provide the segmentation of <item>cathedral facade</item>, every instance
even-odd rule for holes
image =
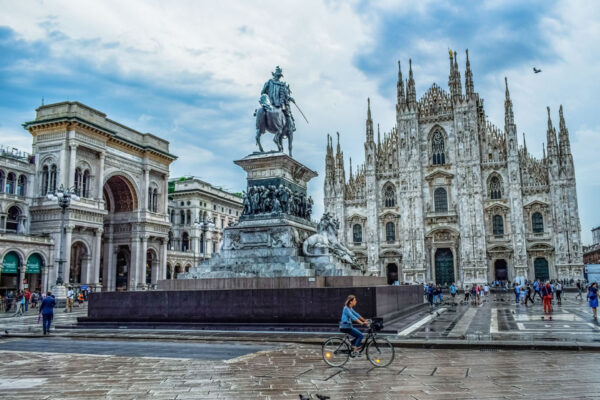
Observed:
[[[559,127],[555,128],[548,108],[547,144],[542,159],[535,158],[528,151],[523,137],[523,147],[518,146],[517,132],[509,90],[506,82],[504,129],[498,128],[486,119],[483,102],[475,90],[467,52],[463,92],[456,53],[450,55],[449,91],[434,84],[418,100],[410,61],[408,79],[404,82],[399,64],[397,88],[396,123],[389,133],[375,136],[370,104],[367,111],[365,150],[365,162],[353,171],[351,159],[349,177],[345,173],[343,153],[338,142],[335,154],[332,138],[328,136],[324,190],[325,209],[340,221],[339,235],[371,274],[387,276],[389,282],[427,282],[469,284],[496,280],[549,279],[578,279],[582,277],[583,265],[574,165],[562,105],[559,111]]]

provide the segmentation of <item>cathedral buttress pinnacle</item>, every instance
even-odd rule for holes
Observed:
[[[413,77],[412,66],[412,61],[413,60],[409,59],[409,76],[407,86],[407,104],[409,108],[410,109],[415,110],[416,108],[416,93],[415,82]]]
[[[469,58],[468,49],[466,49],[466,61],[465,82],[465,87],[466,97],[470,97],[474,94],[474,90],[473,75],[470,67],[470,63]]]
[[[401,69],[401,64],[399,60],[398,62],[398,71],[397,92],[397,111],[399,111],[403,108],[406,103],[405,92],[404,84]]]

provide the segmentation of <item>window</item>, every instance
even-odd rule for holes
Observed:
[[[445,147],[444,138],[441,132],[437,131],[434,135],[432,139],[432,165],[445,165]]]
[[[385,188],[384,193],[384,203],[385,207],[394,207],[395,205],[395,193],[393,185],[389,185]]]
[[[50,174],[48,190],[49,192],[54,193],[56,192],[57,180],[57,168],[55,164],[53,164],[50,169]]]
[[[218,243],[214,242],[212,244],[212,251],[213,253],[217,253],[217,244]]]
[[[9,194],[14,194],[15,192],[16,176],[14,173],[10,172],[7,176],[6,184],[5,188],[5,192]]]
[[[447,212],[448,210],[448,205],[447,194],[446,189],[440,187],[440,188],[435,189],[434,194],[434,202],[435,212]]]
[[[502,216],[498,215],[494,215],[493,218],[493,235],[500,236],[504,234],[504,227],[503,220]]]
[[[185,252],[189,251],[189,236],[187,232],[184,232],[182,236],[181,247],[181,251]]]
[[[17,232],[18,230],[19,222],[21,214],[21,210],[17,207],[13,206],[8,209],[6,224],[6,231],[13,232]]]
[[[82,186],[82,196],[87,198],[88,196],[89,198],[90,177],[90,171],[86,169],[83,175]]]
[[[186,223],[187,225],[191,225],[191,211],[189,210],[187,210],[186,217]]]
[[[25,175],[20,175],[18,180],[17,189],[17,195],[21,196],[25,196],[26,192],[26,185],[27,179]]]
[[[221,218],[221,228],[224,228],[225,226],[225,219],[223,218]]]
[[[396,240],[395,229],[395,224],[392,222],[388,222],[386,225],[386,241],[389,242],[393,242]]]
[[[148,188],[147,203],[147,207],[149,211],[152,211],[152,188]]]
[[[355,224],[353,227],[353,241],[355,244],[359,244],[362,243],[362,226],[359,224]]]
[[[180,224],[183,225],[185,224],[185,212],[182,210],[180,210]]]
[[[174,224],[175,222],[175,211],[172,209],[171,208],[170,215],[170,220],[171,224]]]
[[[81,191],[82,181],[82,172],[80,168],[76,168],[75,171],[74,181],[75,191],[78,195],[82,195]]]
[[[154,212],[158,212],[158,192],[156,188],[154,190],[153,188],[152,203],[152,211]]]
[[[538,212],[535,212],[532,216],[532,231],[535,233],[543,233],[544,231],[544,227],[542,214]]]
[[[501,199],[502,195],[502,185],[498,176],[494,176],[490,178],[489,191],[489,197],[492,199]]]
[[[5,177],[6,179],[5,172],[2,170],[0,170],[0,193],[4,192],[5,184]]]

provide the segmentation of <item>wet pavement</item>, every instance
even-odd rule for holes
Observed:
[[[317,394],[330,396],[331,400],[344,399],[516,399],[597,399],[600,395],[600,376],[596,354],[583,352],[505,351],[397,349],[395,361],[387,368],[375,369],[365,360],[352,360],[343,368],[328,367],[322,360],[319,346],[296,344],[276,347],[232,359],[213,361],[180,358],[134,357],[14,351],[0,351],[0,397],[24,399],[128,399],[137,398],[160,399],[299,399],[299,394],[311,399],[317,399]],[[114,345],[107,341],[107,348]]]

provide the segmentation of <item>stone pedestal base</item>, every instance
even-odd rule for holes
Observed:
[[[61,307],[65,307],[66,305],[67,288],[63,285],[56,285],[52,287],[51,291],[55,298],[56,304],[56,308]]]

